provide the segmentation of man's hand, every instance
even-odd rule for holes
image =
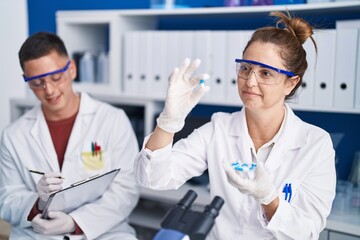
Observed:
[[[277,191],[274,185],[273,185],[264,168],[264,164],[260,162],[256,164],[255,175],[254,179],[245,178],[239,173],[231,167],[229,163],[224,163],[223,165],[226,172],[229,183],[235,187],[241,192],[253,196],[255,200],[256,200],[262,204],[267,205],[273,201],[278,195]]]
[[[62,188],[61,183],[62,185],[63,181],[61,177],[61,174],[57,172],[50,172],[45,174],[44,174],[40,180],[39,181],[36,188],[39,196],[38,206],[39,210],[43,210],[48,199],[51,193],[61,190]]]
[[[169,84],[164,108],[157,120],[158,127],[170,133],[175,133],[181,130],[184,125],[186,116],[205,94],[209,89],[209,87],[203,84],[199,84],[201,80],[205,80],[209,78],[209,74],[202,74],[191,78],[192,73],[200,66],[201,61],[197,59],[190,63],[190,59],[185,59],[181,66],[177,68],[175,68],[169,79]]]
[[[62,212],[56,211],[49,211],[48,214],[49,219],[43,219],[41,218],[41,214],[38,214],[31,222],[34,231],[45,235],[56,235],[70,233],[74,232],[76,228],[76,225],[74,221],[71,216]]]

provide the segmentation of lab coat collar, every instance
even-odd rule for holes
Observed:
[[[93,115],[97,111],[98,107],[97,107],[99,103],[88,95],[87,93],[83,92],[81,93],[80,104],[79,112],[78,114],[82,116],[87,115]]]
[[[95,100],[91,98],[88,94],[82,92],[81,95],[80,102],[79,111],[74,124],[69,140],[65,154],[64,158],[67,159],[67,158],[71,159],[78,158],[71,155],[76,153],[76,149],[79,144],[83,144],[83,140],[88,132],[89,128],[87,127],[90,125],[93,118],[98,108],[99,103]]]
[[[46,160],[45,164],[49,166],[52,171],[60,171],[56,153],[47,124],[40,105],[35,107],[25,115],[26,118],[34,121],[33,125],[30,131],[32,137],[34,142],[43,153]]]
[[[279,167],[284,159],[280,156],[286,156],[287,151],[298,148],[302,147],[306,142],[306,131],[304,131],[304,125],[303,121],[298,118],[286,103],[285,106],[287,113],[284,121],[284,125],[274,146],[265,164],[265,165],[269,170],[273,170]],[[243,107],[240,112],[236,112],[231,114],[228,131],[229,136],[239,137],[238,138],[236,143],[241,155],[242,161],[247,162],[251,159],[251,155],[250,148],[254,147],[248,132],[245,114],[245,110]]]
[[[298,118],[287,104],[285,104],[286,110],[287,112],[285,120],[284,125],[276,142],[273,146],[271,151],[265,163],[265,167],[269,172],[273,172],[282,165],[284,161],[293,161],[289,156],[289,151],[299,148],[305,145],[306,141],[306,133],[303,121]]]
[[[306,132],[302,130],[304,124],[302,120],[298,118],[289,106],[286,103],[285,106],[287,112],[284,125],[279,137],[277,140],[277,143],[285,146],[290,149],[298,148],[304,145],[306,141]],[[245,114],[245,108],[242,108],[242,110],[231,114],[228,131],[228,134],[235,137],[244,136],[248,139],[247,142],[250,140],[249,138]],[[246,134],[240,134],[244,132]]]
[[[39,104],[25,114],[24,117],[29,120],[33,120],[34,123],[30,131],[32,137],[34,141],[38,146],[44,154],[47,163],[50,167],[52,171],[60,171],[56,153],[51,137],[45,118],[41,109],[41,105]],[[80,104],[78,115],[76,119],[71,133],[66,152],[64,157],[67,158],[68,154],[74,151],[74,148],[76,148],[78,142],[82,140],[87,132],[87,127],[90,123],[98,107],[98,102],[92,99],[89,95],[85,93],[81,93]]]

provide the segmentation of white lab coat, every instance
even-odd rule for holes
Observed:
[[[330,212],[335,193],[336,178],[334,158],[335,154],[330,136],[323,130],[300,120],[286,104],[287,113],[283,127],[265,163],[265,167],[274,185],[278,188],[280,201],[278,208],[271,221],[267,223],[264,219],[260,204],[251,197],[241,193],[229,183],[222,165],[223,160],[252,162],[251,150],[253,144],[248,134],[244,108],[239,112],[231,113],[215,113],[210,122],[195,130],[192,134],[176,143],[173,147],[169,145],[153,152],[143,148],[135,161],[135,175],[138,181],[142,186],[158,190],[171,189],[176,189],[193,176],[200,176],[207,168],[209,173],[211,199],[218,195],[224,199],[225,203],[215,221],[215,224],[207,239],[222,240],[247,239],[318,239],[319,234],[326,224],[326,219]],[[285,195],[282,191],[286,183],[292,183],[292,197],[290,202],[285,200]],[[143,145],[147,142],[148,138],[146,138]]]
[[[134,231],[128,224],[128,217],[137,203],[139,195],[139,189],[134,181],[133,162],[138,151],[138,144],[130,122],[124,111],[93,99],[83,92],[81,95],[80,108],[73,127],[64,158],[61,174],[65,179],[63,184],[64,188],[75,182],[94,175],[107,172],[116,168],[121,168],[121,170],[108,189],[101,198],[92,203],[87,204],[70,213],[72,217],[81,228],[87,239],[136,239]],[[31,224],[26,218],[38,197],[36,185],[42,175],[29,173],[30,169],[46,172],[53,171],[60,171],[57,157],[48,128],[40,106],[36,106],[4,130],[1,138],[0,167],[0,217],[12,224],[13,228],[11,238],[16,239],[49,239],[49,236],[42,236],[32,231]],[[103,151],[104,166],[90,171],[85,169],[81,153],[91,151],[91,142],[97,142]],[[78,239],[78,237],[72,235],[71,239]]]

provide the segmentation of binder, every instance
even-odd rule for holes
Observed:
[[[182,63],[185,58],[190,58],[188,59],[194,60],[194,31],[179,31],[178,37],[179,41],[178,58],[178,65]]]
[[[52,193],[47,201],[41,217],[47,219],[49,211],[61,211],[65,213],[69,213],[81,206],[87,203],[90,203],[100,198],[112,182],[115,177],[119,173],[120,169],[115,169],[101,175],[96,175],[87,179],[82,180],[73,184],[66,188],[56,192]]]
[[[211,64],[211,46],[212,48],[211,39],[211,31],[205,31],[195,31],[195,54],[194,58],[197,58],[201,60],[201,64],[200,66],[194,74],[194,75],[206,73],[210,75],[210,79],[212,77]],[[209,92],[199,101],[202,102],[211,99],[211,95],[214,94],[214,87],[209,79],[205,82],[206,85],[210,87],[210,92]]]
[[[179,66],[182,62],[183,61],[179,61],[179,31],[167,31],[167,64],[166,68],[168,72],[168,76],[170,76],[170,75],[174,69],[175,68]]]
[[[225,98],[227,102],[233,103],[237,103],[242,104],[242,102],[239,96],[237,82],[236,67],[235,58],[242,58],[244,49],[251,37],[254,31],[250,30],[245,30],[243,31],[227,31],[226,57],[225,80],[225,92],[226,90]]]
[[[139,32],[133,31],[134,32],[129,32],[124,35],[124,60],[123,58],[124,66],[124,76],[123,74],[124,83],[123,88],[126,95],[136,95],[138,86],[137,82],[138,82],[136,79],[138,75],[137,70],[138,66],[138,62],[139,48],[138,49],[139,41]]]
[[[354,19],[350,20],[337,20],[336,23],[336,29],[360,29],[360,19]]]
[[[211,34],[211,42],[212,46],[211,50],[211,61],[210,61],[212,65],[209,79],[207,85],[209,85],[212,91],[209,95],[209,99],[216,101],[222,101],[225,97],[225,75],[226,53],[226,31],[212,31]]]
[[[317,44],[318,49],[318,53],[315,72],[315,83],[314,104],[315,106],[328,107],[332,107],[333,105],[334,78],[335,68],[336,37],[336,30],[319,30],[314,33],[314,38]]]
[[[167,31],[154,31],[151,33],[153,48],[153,57],[149,65],[150,65],[152,69],[151,74],[149,81],[150,87],[149,96],[159,99],[164,99],[166,95],[166,92],[168,84],[168,79],[171,69],[168,69],[167,66],[168,54],[172,54],[167,51]]]
[[[334,99],[334,106],[340,108],[348,108],[350,109],[354,107],[355,81],[356,65],[358,33],[358,29],[337,29],[336,59],[335,66],[335,76]]]
[[[355,109],[356,109],[360,110],[360,19],[355,19],[353,20],[340,20],[336,21],[336,29],[358,29],[358,39],[357,44],[358,42],[357,49],[356,67],[355,86],[355,100],[354,105]]]
[[[137,96],[148,96],[152,90],[150,82],[151,77],[153,73],[152,65],[153,59],[153,46],[152,31],[139,31],[139,36],[138,47],[139,51],[137,55],[138,59],[136,67],[138,68],[138,75],[136,79],[138,81]]]
[[[316,56],[315,47],[312,42],[309,38],[303,45],[304,48],[307,54],[306,59],[307,59],[308,67],[303,77],[303,82],[301,86],[299,88],[297,94],[298,94],[296,98],[294,99],[296,104],[296,102],[297,102],[299,106],[314,106],[314,98],[315,76],[315,70]]]
[[[360,110],[360,27],[359,25],[358,32],[358,36],[357,57],[356,72],[355,87],[356,85],[355,92],[355,109],[356,109]],[[359,23],[360,25],[360,21],[359,19]]]

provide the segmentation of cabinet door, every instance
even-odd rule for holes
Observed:
[[[320,233],[319,240],[328,240],[329,231],[325,229]]]
[[[360,236],[346,235],[348,234],[339,233],[330,231],[329,234],[329,240],[360,240]]]

